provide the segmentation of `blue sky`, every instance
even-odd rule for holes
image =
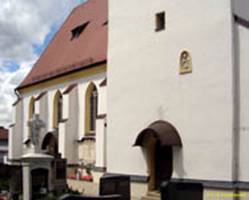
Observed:
[[[51,41],[58,30],[58,26],[54,26],[56,25],[52,26],[50,31],[46,36],[44,42],[41,44],[35,44],[33,45],[34,53],[39,56],[42,53],[49,43]]]
[[[0,126],[8,127],[12,122],[12,105],[16,99],[14,92],[14,90],[21,82],[31,69],[33,65],[47,46],[63,22],[75,6],[76,6],[85,1],[83,0],[1,0],[0,13],[0,83]]]
[[[34,54],[39,57],[41,54],[46,48],[55,35],[59,28],[60,27],[55,25],[53,26],[52,26],[50,31],[49,32],[46,36],[43,43],[36,43],[32,45],[33,47]],[[8,59],[3,61],[2,66],[5,70],[9,72],[13,72],[17,71],[20,67],[20,63],[17,62],[13,59],[8,60]]]

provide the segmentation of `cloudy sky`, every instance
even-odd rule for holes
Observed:
[[[70,12],[73,8],[85,0],[1,0],[0,13],[0,126],[8,127],[11,122],[11,105],[15,100],[14,89],[22,80],[30,70],[32,66],[53,36]]]

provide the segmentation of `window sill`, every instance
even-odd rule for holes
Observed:
[[[14,128],[16,124],[17,123],[11,123],[13,124],[9,125],[9,128]]]
[[[80,139],[76,141],[80,143],[82,142],[91,140],[94,141],[95,141],[95,135],[88,135],[83,137]]]
[[[155,29],[155,32],[160,32],[165,30],[165,28],[159,28]]]
[[[191,67],[185,68],[180,67],[180,75],[189,74],[187,73],[192,73],[192,68]]]

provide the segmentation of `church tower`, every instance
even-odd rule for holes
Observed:
[[[159,190],[161,177],[166,181],[200,183],[204,188],[203,195],[206,200],[213,190],[216,194],[243,190],[245,185],[239,183],[244,181],[249,187],[248,161],[245,157],[248,150],[248,141],[247,126],[249,122],[248,108],[249,96],[246,90],[249,86],[248,75],[248,68],[249,60],[247,54],[249,46],[248,5],[247,1],[214,0],[204,1],[192,0],[182,1],[178,0],[174,1],[160,0],[156,1],[146,1],[130,0],[119,2],[109,0],[109,18],[108,97],[108,121],[107,168],[110,173],[129,174],[137,181],[145,183],[144,196],[149,191]]]

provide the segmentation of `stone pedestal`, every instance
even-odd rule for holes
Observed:
[[[23,170],[23,199],[26,200],[31,200],[31,182],[30,171],[30,167],[29,163],[25,163],[22,168]]]
[[[39,174],[39,169],[41,171],[46,171],[45,175],[41,173],[41,182],[45,182],[43,181],[46,180],[46,183],[44,183],[44,187],[46,187],[46,191],[50,191],[53,187],[51,183],[52,181],[52,176],[51,163],[54,158],[52,156],[44,154],[32,153],[30,153],[25,155],[22,157],[22,161],[23,181],[23,194],[24,200],[29,200],[33,199],[31,195],[35,192],[31,190],[37,186],[33,185],[36,183],[32,183],[32,177],[34,180],[34,176],[33,178],[31,173],[36,174],[35,180],[39,182],[40,181],[36,179],[40,177],[38,173],[37,175],[37,170]],[[36,173],[32,173],[35,172],[36,172]],[[48,177],[43,177],[46,176]]]

